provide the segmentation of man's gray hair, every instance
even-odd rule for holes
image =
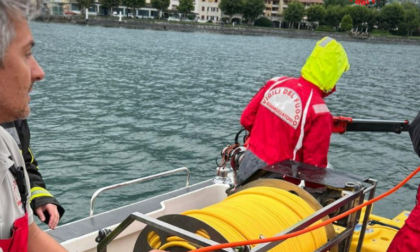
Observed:
[[[2,66],[3,60],[5,53],[11,42],[14,38],[15,34],[15,28],[12,22],[17,19],[24,18],[31,19],[38,15],[41,6],[42,0],[0,0],[0,67]]]

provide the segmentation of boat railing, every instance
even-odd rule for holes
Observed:
[[[186,184],[185,188],[189,186],[190,174],[190,170],[186,167],[182,167],[180,168],[179,168],[168,171],[153,175],[132,180],[100,188],[92,195],[90,203],[90,217],[92,217],[94,212],[94,203],[99,194],[105,191],[111,190],[129,185],[137,183],[143,182],[162,177],[176,173],[184,171],[186,171],[187,175]]]

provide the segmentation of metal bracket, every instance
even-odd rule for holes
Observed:
[[[210,246],[220,244],[216,242],[211,240],[209,240],[191,232],[185,230],[167,223],[138,212],[133,213],[127,218],[118,226],[102,241],[98,244],[97,248],[97,252],[107,252],[107,245],[111,242],[124,230],[134,221],[138,221],[168,233],[182,238],[192,242],[200,246]],[[234,249],[229,248],[218,250],[225,252],[236,252]]]

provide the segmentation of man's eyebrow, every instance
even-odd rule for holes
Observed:
[[[25,47],[30,47],[31,48],[35,46],[35,42],[32,40],[30,41],[29,41]]]

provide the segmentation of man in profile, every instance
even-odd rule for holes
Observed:
[[[30,112],[29,104],[30,98],[29,94],[32,90],[35,83],[44,78],[44,71],[38,64],[32,53],[34,42],[27,20],[35,16],[39,12],[41,0],[0,0],[0,124],[26,118]],[[0,126],[0,247],[0,251],[9,252],[63,252],[68,251],[51,237],[40,229],[34,221],[32,210],[29,203],[31,197],[29,180],[24,161],[17,144],[13,138],[4,128]],[[150,252],[158,252],[157,249]]]
[[[29,104],[30,98],[29,94],[32,90],[34,83],[44,78],[44,73],[32,54],[32,49],[34,41],[27,21],[39,11],[40,1],[22,0],[0,0],[0,123],[3,123],[26,118],[30,112]],[[38,227],[33,218],[33,212],[29,205],[30,195],[29,179],[25,168],[25,164],[18,146],[10,134],[9,134],[0,126],[0,221],[0,251],[58,252],[67,251],[52,238]]]

